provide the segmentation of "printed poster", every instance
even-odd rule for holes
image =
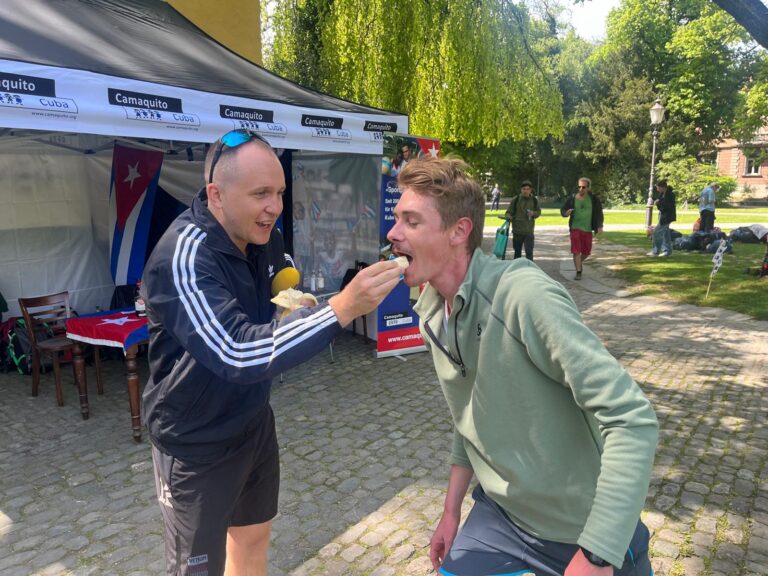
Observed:
[[[440,144],[439,140],[392,133],[384,133],[384,149],[382,161],[379,247],[380,251],[379,259],[388,259],[391,255],[391,246],[386,237],[394,224],[394,209],[401,195],[397,185],[397,174],[410,160],[427,155],[435,157],[439,156]],[[426,350],[418,326],[419,320],[412,308],[420,294],[420,287],[409,287],[401,282],[387,297],[377,309],[377,357],[402,354]]]

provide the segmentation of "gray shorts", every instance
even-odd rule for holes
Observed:
[[[274,418],[271,407],[267,406],[262,424],[238,445],[211,462],[176,458],[162,452],[153,445],[152,449],[157,495],[162,512],[165,528],[166,572],[168,576],[218,576],[223,574],[226,557],[226,539],[229,526],[244,526],[263,523],[273,519],[277,512],[279,484],[279,457]]]
[[[439,573],[445,576],[511,576],[529,574],[540,576],[561,576],[579,547],[575,545],[539,539],[525,532],[512,522],[498,504],[485,494],[479,484],[472,493],[475,503],[466,521],[459,532],[445,560],[439,569]],[[615,576],[653,576],[648,556],[649,533],[643,522],[638,522],[621,570],[614,570]]]

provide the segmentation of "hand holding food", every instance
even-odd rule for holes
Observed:
[[[360,270],[341,292],[332,297],[329,302],[336,315],[339,322],[344,327],[355,318],[368,313],[376,308],[386,296],[399,283],[402,270],[402,259],[400,262],[387,260],[372,264]],[[407,259],[403,259],[407,264]]]
[[[304,293],[298,290],[292,288],[288,288],[279,292],[276,296],[271,299],[272,302],[282,309],[281,318],[300,308],[304,307],[308,303],[311,305],[317,305],[317,299],[310,293]]]

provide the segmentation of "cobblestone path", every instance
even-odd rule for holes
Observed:
[[[768,324],[725,311],[674,304],[651,298],[628,298],[605,271],[618,253],[598,245],[580,283],[574,282],[563,231],[537,232],[536,259],[539,265],[570,289],[589,325],[636,378],[654,404],[662,427],[653,477],[643,517],[652,530],[653,563],[657,576],[739,576],[768,574],[768,479],[766,471],[768,356]],[[426,353],[374,360],[371,346],[348,334],[337,340],[333,364],[327,351],[303,366],[287,372],[282,383],[275,383],[273,398],[281,446],[282,480],[279,517],[275,521],[270,559],[270,575],[420,575],[432,572],[426,551],[431,531],[440,515],[447,472],[450,426],[446,407]],[[121,361],[106,361],[106,393],[99,397],[91,384],[91,419],[82,422],[71,371],[64,370],[65,407],[56,408],[52,383],[44,375],[39,398],[30,397],[30,377],[0,374],[0,573],[4,576],[55,575],[159,575],[163,569],[160,514],[154,496],[149,445],[131,442],[127,397]]]

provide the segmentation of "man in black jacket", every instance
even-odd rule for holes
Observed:
[[[158,498],[165,522],[166,566],[168,575],[261,575],[267,573],[267,555],[272,519],[276,514],[279,482],[278,450],[273,413],[269,404],[271,378],[319,353],[353,319],[374,309],[399,281],[400,267],[393,261],[379,262],[360,271],[344,290],[324,304],[303,308],[276,321],[270,300],[272,279],[285,264],[283,240],[274,226],[282,210],[285,181],[282,167],[272,147],[254,132],[238,130],[225,134],[210,148],[205,165],[206,184],[188,209],[174,221],[156,246],[146,266],[142,286],[150,330],[149,358],[150,377],[143,395],[143,408],[151,440]]]
[[[666,180],[659,180],[656,185],[656,195],[654,199],[654,204],[657,208],[659,212],[659,219],[658,224],[653,233],[652,240],[652,250],[646,254],[653,257],[658,256],[667,257],[671,255],[672,251],[672,243],[669,225],[676,220],[676,198],[671,186],[668,185]]]

